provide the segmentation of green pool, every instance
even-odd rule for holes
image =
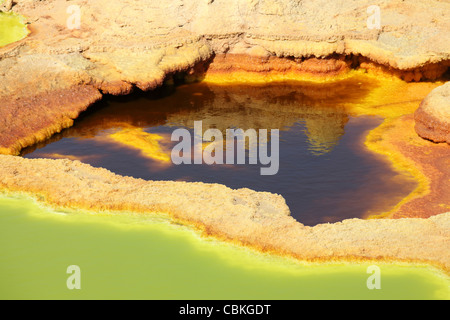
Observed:
[[[366,269],[372,264],[307,264],[284,258],[270,256],[210,239],[203,238],[187,227],[173,224],[166,217],[126,215],[95,215],[76,212],[56,212],[42,206],[27,198],[2,196],[0,200],[0,299],[449,299],[449,281],[447,277],[431,267],[407,265],[377,264],[381,271],[381,290],[369,290],[366,285],[369,275]],[[79,266],[81,290],[69,290],[66,283],[68,278],[67,269],[71,265]]]

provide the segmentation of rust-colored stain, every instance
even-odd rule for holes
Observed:
[[[0,154],[7,154],[18,155],[21,149],[46,139],[65,128],[72,126],[74,120],[82,111],[86,110],[88,106],[101,99],[102,96],[98,90],[91,86],[77,86],[64,90],[56,90],[50,93],[44,93],[24,99],[17,99],[11,98],[3,101],[0,110]]]

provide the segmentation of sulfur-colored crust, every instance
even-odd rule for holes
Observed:
[[[367,0],[342,1],[342,6],[320,6],[316,0],[297,1],[239,0],[192,1],[114,0],[102,1],[20,0],[13,9],[27,17],[32,33],[25,39],[0,49],[0,154],[18,154],[22,148],[43,140],[71,124],[74,118],[104,94],[128,94],[136,87],[147,91],[161,85],[168,75],[180,71],[195,73],[196,66],[218,56],[208,76],[220,75],[227,68],[227,61],[220,61],[225,55],[252,73],[266,67],[277,72],[277,79],[319,79],[345,76],[354,66],[374,72],[389,72],[408,80],[436,79],[447,70],[450,57],[449,21],[444,14],[450,10],[450,3],[442,1],[417,0],[412,4],[398,0],[380,4],[383,15],[383,29],[368,30],[366,9],[374,2]],[[294,220],[281,196],[244,189],[232,190],[224,186],[198,183],[144,181],[121,176],[74,161],[66,160],[31,160],[5,155],[0,157],[0,189],[13,192],[25,192],[55,206],[117,211],[124,210],[145,213],[166,212],[175,219],[195,226],[210,235],[263,250],[313,261],[346,260],[369,260],[420,261],[437,265],[448,272],[450,268],[449,246],[450,214],[441,214],[426,218],[349,220],[339,223],[306,227]],[[420,190],[389,214],[396,218],[415,215],[422,217],[449,211],[445,190],[448,176],[439,174],[448,164],[448,157],[440,157],[441,151],[446,155],[448,145],[428,148],[411,135],[412,122],[410,118],[389,122],[382,128],[386,134],[392,134],[386,125],[393,124],[399,137],[381,138],[385,143],[377,151],[402,157],[397,163],[411,163],[420,182]],[[82,29],[69,30],[66,26],[68,4],[82,6]],[[264,65],[245,65],[250,60],[270,61]],[[409,141],[403,141],[402,124],[406,126]],[[417,152],[428,152],[432,160],[418,156]]]
[[[394,218],[403,218],[408,217],[427,218],[441,213],[450,209],[450,195],[448,191],[450,187],[450,148],[447,144],[439,145],[421,138],[414,132],[414,118],[411,114],[388,120],[369,134],[365,144],[373,151],[386,155],[397,171],[406,172],[418,182],[418,186],[409,196],[405,198],[394,208],[390,212],[370,217],[373,218],[385,217]]]
[[[213,60],[205,65],[199,65],[195,67],[194,77],[196,72],[201,75],[200,79],[212,83],[216,82],[223,83],[223,78],[227,77],[229,83],[254,83],[258,81],[271,82],[277,81],[296,80],[301,79],[305,81],[324,82],[332,79],[335,80],[339,77],[344,77],[351,69],[351,61],[347,60],[343,57],[320,59],[315,58],[299,59],[294,59],[280,58],[272,56],[267,57],[263,56],[253,56],[242,54],[220,54],[215,56]]]
[[[422,102],[415,114],[416,127],[415,128],[417,133],[424,138],[438,143],[445,142],[450,143],[450,82],[447,82],[446,84],[433,90]]]
[[[413,6],[399,0],[379,5],[382,13],[382,29],[367,28],[367,8],[374,4],[368,0],[353,0],[339,6],[322,5],[316,1],[225,0],[206,1],[198,0],[187,3],[177,0],[157,2],[150,0],[125,0],[77,1],[51,0],[45,1],[23,0],[15,4],[13,10],[26,17],[31,33],[27,38],[0,49],[0,100],[29,100],[28,109],[42,110],[42,102],[34,98],[72,89],[76,86],[92,86],[103,94],[128,94],[135,87],[148,91],[162,84],[167,75],[179,71],[194,71],[196,65],[218,56],[208,76],[215,77],[223,69],[218,60],[225,53],[232,65],[238,63],[241,68],[272,69],[271,75],[277,79],[311,79],[311,75],[327,78],[344,75],[349,68],[359,67],[374,71],[387,71],[408,80],[434,79],[447,70],[450,57],[449,21],[442,14],[450,10],[449,2],[433,1],[431,6],[428,0],[415,1]],[[37,124],[20,116],[10,120],[9,127],[18,127],[25,122],[36,128],[35,138],[14,133],[18,143],[0,145],[1,153],[17,154],[19,144],[23,147],[46,138],[67,125],[64,107],[55,103],[52,107],[55,119],[43,129]],[[81,10],[81,29],[68,29],[68,5],[79,5]],[[85,108],[97,100],[98,92],[93,91],[90,98],[85,99]],[[1,107],[0,118],[12,111]],[[256,64],[254,60],[265,60],[270,63]],[[53,125],[58,117],[63,119],[59,125]]]
[[[325,224],[307,228],[292,218],[283,198],[278,195],[245,189],[233,190],[222,185],[198,183],[145,181],[116,175],[104,169],[97,169],[77,161],[38,159],[33,160],[10,156],[0,156],[0,188],[13,192],[25,192],[57,207],[72,207],[98,211],[103,210],[112,211],[123,210],[144,213],[167,213],[174,219],[195,226],[208,235],[267,251],[311,261],[331,261],[338,260],[357,261],[372,260],[426,262],[448,271],[450,266],[448,248],[450,244],[450,213],[443,214],[426,219],[397,219],[367,220],[353,219],[333,224]]]

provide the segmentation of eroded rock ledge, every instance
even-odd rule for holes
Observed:
[[[0,156],[0,188],[15,192],[25,192],[58,207],[73,207],[94,210],[124,210],[145,213],[168,213],[176,220],[196,226],[205,233],[229,241],[257,248],[261,250],[291,256],[307,261],[360,260],[410,261],[430,263],[448,271],[450,267],[448,248],[450,244],[450,213],[438,215],[427,219],[405,219],[367,220],[353,219],[333,224],[325,224],[309,227],[300,224],[289,215],[289,210],[283,198],[278,195],[246,189],[233,190],[222,185],[200,183],[148,181],[116,175],[104,169],[97,169],[77,161],[40,159],[32,160],[11,156]]]
[[[214,57],[224,57],[268,61],[264,68],[284,72],[288,69],[319,76],[341,74],[356,65],[347,57],[356,57],[358,67],[391,72],[409,81],[436,78],[447,70],[450,59],[450,22],[445,15],[450,9],[450,3],[442,1],[418,0],[413,4],[399,0],[380,3],[383,25],[382,30],[368,30],[367,25],[367,8],[374,3],[369,0],[342,1],[339,6],[313,0],[296,1],[248,0],[199,0],[193,1],[171,0],[156,2],[152,0],[46,1],[20,0],[13,9],[28,18],[32,34],[23,40],[0,49],[0,154],[18,154],[22,148],[46,138],[72,124],[74,118],[104,94],[129,94],[135,87],[148,91],[162,84],[167,75],[180,71],[196,71],[195,67]],[[144,181],[115,175],[105,170],[66,160],[29,160],[11,156],[0,156],[0,188],[15,192],[27,192],[57,206],[79,207],[94,210],[130,210],[140,212],[168,212],[175,219],[195,225],[210,234],[243,244],[307,260],[360,259],[375,259],[421,261],[438,265],[448,271],[450,266],[449,247],[450,214],[441,214],[427,219],[367,220],[354,219],[335,224],[306,227],[293,220],[281,196],[244,189],[232,190],[224,186],[193,183]],[[81,29],[69,30],[66,26],[68,5],[81,5]],[[217,72],[232,68],[236,62],[216,61]]]

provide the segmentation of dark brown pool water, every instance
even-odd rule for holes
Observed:
[[[24,150],[22,155],[27,158],[61,158],[78,159],[97,167],[103,167],[122,175],[151,180],[181,180],[223,184],[233,188],[248,188],[259,191],[267,191],[280,194],[285,198],[294,218],[306,225],[340,221],[350,218],[359,218],[388,211],[415,188],[415,183],[393,171],[385,159],[368,151],[363,144],[367,132],[382,123],[382,118],[363,116],[353,116],[347,113],[345,104],[358,103],[368,94],[374,84],[349,81],[326,85],[313,85],[286,83],[247,86],[216,86],[199,83],[174,87],[168,86],[149,94],[139,93],[126,97],[109,97],[92,107],[77,120],[72,128],[67,129],[45,142]],[[174,165],[145,154],[138,149],[110,138],[114,133],[140,129],[145,133],[155,134],[162,138],[156,143],[167,153],[177,143],[170,140],[172,132],[178,128],[186,128],[192,133],[194,122],[202,120],[204,129],[215,128],[224,131],[229,128],[280,130],[279,159],[279,172],[272,176],[260,176],[261,165]]]

